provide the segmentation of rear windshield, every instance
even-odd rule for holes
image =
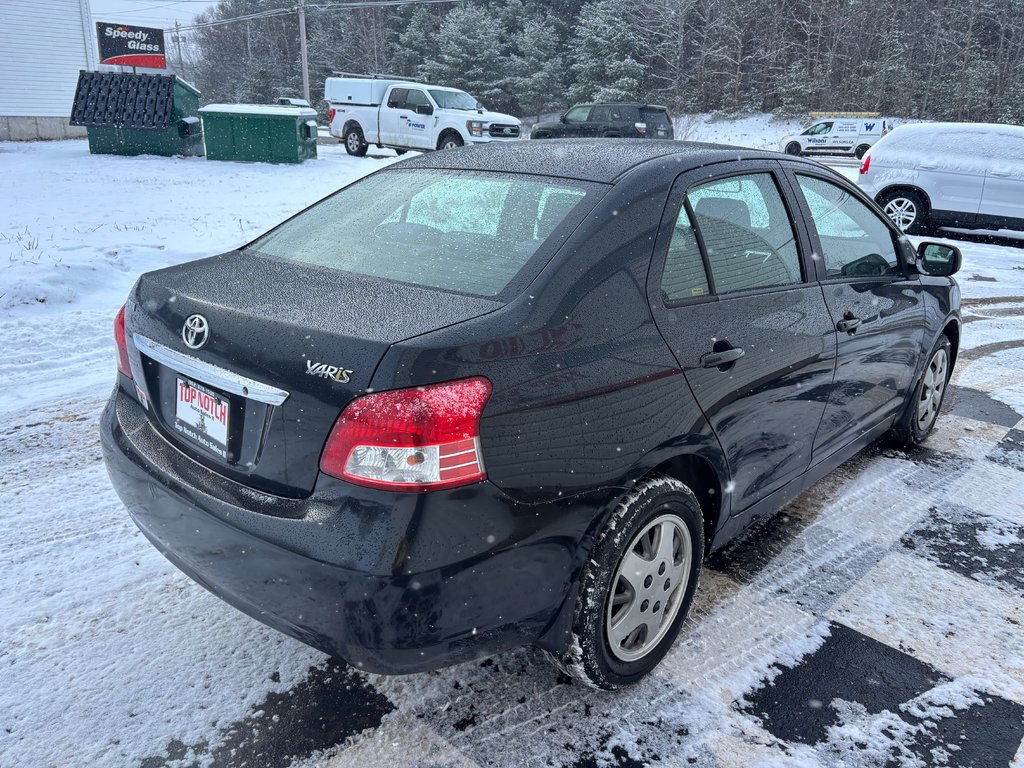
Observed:
[[[554,231],[595,190],[595,186],[571,181],[452,171],[395,171],[376,174],[345,188],[293,218],[248,246],[259,254],[435,288],[484,296],[496,296],[503,291]],[[590,205],[575,212],[580,216]]]

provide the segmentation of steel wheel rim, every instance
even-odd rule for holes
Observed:
[[[612,654],[622,662],[632,662],[641,659],[660,643],[676,619],[688,586],[693,554],[692,540],[688,528],[677,515],[663,514],[651,521],[633,538],[619,562],[612,580],[607,602],[605,621],[606,638]]]
[[[359,150],[361,143],[359,137],[357,133],[353,131],[348,134],[346,139],[347,143],[349,149],[354,152]]]
[[[442,149],[453,149],[459,146],[454,140],[449,139],[442,144]]]
[[[947,382],[947,375],[948,357],[944,349],[938,349],[930,360],[924,375],[917,405],[917,425],[919,430],[923,431],[929,428],[937,417]]]
[[[918,213],[916,205],[913,201],[907,198],[899,197],[888,202],[883,209],[886,214],[897,226],[902,231],[906,231],[916,220]]]

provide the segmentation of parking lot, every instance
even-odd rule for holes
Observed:
[[[963,240],[964,343],[945,412],[927,446],[908,453],[878,444],[846,463],[773,518],[710,559],[689,622],[665,663],[636,688],[609,695],[573,683],[529,649],[428,674],[389,678],[354,672],[234,611],[177,571],[136,531],[109,485],[100,455],[97,421],[115,375],[111,322],[137,273],[230,249],[352,178],[374,170],[394,157],[349,158],[338,146],[320,146],[321,160],[293,168],[169,159],[89,157],[84,141],[0,147],[0,167],[17,194],[0,213],[0,255],[16,265],[0,294],[3,396],[0,400],[0,668],[0,765],[23,766],[567,766],[930,766],[1024,766],[1024,340],[1024,248]]]

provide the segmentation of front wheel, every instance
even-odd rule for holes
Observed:
[[[951,345],[948,337],[942,335],[931,352],[926,367],[893,432],[899,443],[909,446],[915,446],[921,444],[933,430],[937,418],[943,404],[951,372]]]
[[[574,617],[573,640],[567,653],[555,661],[567,673],[598,689],[613,690],[637,682],[650,672],[669,651],[685,619],[697,587],[704,549],[702,515],[696,497],[682,482],[665,476],[653,476],[642,481],[620,501],[589,557],[581,581]]]
[[[368,145],[361,130],[356,124],[347,128],[343,137],[347,153],[353,156],[362,157],[366,155],[368,149]]]
[[[460,147],[464,145],[464,142],[462,138],[458,133],[451,132],[447,132],[441,136],[438,143],[438,149],[441,150],[452,149]]]
[[[785,149],[786,154],[794,156],[799,156],[802,151],[801,145],[797,142],[790,142]]]

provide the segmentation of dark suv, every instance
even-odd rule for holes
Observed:
[[[119,375],[102,420],[102,444],[111,480],[140,529],[170,560],[205,587],[253,617],[364,670],[394,674],[427,670],[530,643],[546,650],[571,674],[606,689],[634,682],[652,669],[674,642],[692,601],[703,559],[761,516],[775,511],[869,443],[890,430],[906,443],[922,442],[933,428],[957,354],[961,329],[956,248],[926,241],[915,250],[874,203],[843,178],[817,163],[768,152],[682,143],[596,140],[502,144],[433,153],[394,164],[337,192],[237,251],[142,275],[115,323]]]
[[[534,139],[551,138],[647,138],[670,139],[674,137],[672,122],[665,107],[638,103],[602,103],[576,105],[565,112],[557,122],[540,122],[533,126],[530,137]]]

